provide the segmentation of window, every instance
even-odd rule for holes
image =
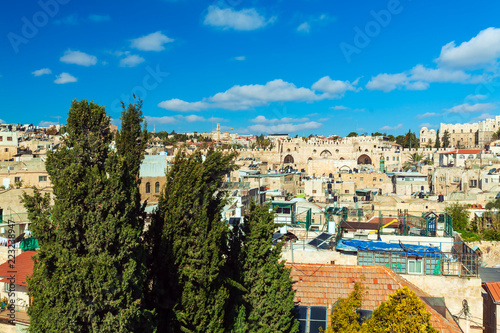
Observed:
[[[157,182],[155,184],[155,193],[159,193],[160,191],[160,184],[161,183]]]
[[[39,182],[46,182],[47,180],[47,176],[39,176]]]
[[[488,183],[488,178],[485,178],[485,183]]]
[[[0,136],[0,142],[3,141],[3,136]]]
[[[3,151],[8,152],[8,148],[4,148],[6,149]]]
[[[12,141],[12,137],[7,137],[7,141]]]
[[[413,259],[408,259],[408,273],[411,274],[423,274],[423,260]]]
[[[312,190],[312,193],[315,194],[316,194],[316,190]]]
[[[16,183],[21,181],[21,177],[14,177],[14,182]]]
[[[295,307],[296,316],[299,322],[299,333],[315,333],[319,332],[320,326],[326,332],[327,318],[327,308],[320,306],[299,306],[301,305]]]
[[[10,292],[10,283],[4,283],[4,289],[6,292]]]
[[[476,187],[477,185],[477,180],[470,180],[470,187]]]
[[[360,177],[360,181],[363,181],[364,179],[364,177]]]
[[[374,183],[377,179],[376,177],[373,177],[373,178]]]
[[[345,194],[349,194],[349,190],[346,189],[345,192]]]
[[[149,182],[147,182],[146,185],[146,193],[151,193],[151,186]]]
[[[383,179],[381,178],[378,180],[381,182],[383,182]]]
[[[455,182],[459,182],[459,177],[454,177],[453,180]]]

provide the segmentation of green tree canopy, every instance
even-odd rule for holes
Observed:
[[[247,316],[246,326],[248,327],[248,332],[296,332],[298,328],[298,322],[294,316],[294,295],[290,273],[290,269],[284,268],[284,262],[281,258],[281,242],[276,246],[272,246],[272,236],[275,229],[274,218],[274,213],[270,211],[269,205],[259,206],[252,203],[250,209],[250,214],[245,219],[242,235],[243,235],[241,244],[244,244],[239,262],[241,269],[240,283],[247,290],[243,295],[243,306],[246,310]],[[241,327],[241,323],[237,323],[237,328]]]
[[[144,308],[146,278],[142,246],[140,240],[144,224],[141,213],[140,199],[136,177],[125,166],[126,157],[110,150],[111,139],[110,118],[106,114],[104,108],[94,103],[83,100],[73,102],[69,112],[66,129],[68,134],[58,150],[47,154],[46,168],[53,185],[54,205],[50,208],[48,198],[35,191],[33,197],[23,193],[23,201],[28,212],[34,234],[39,240],[40,249],[36,257],[33,275],[27,282],[34,301],[28,311],[31,321],[30,330],[36,332],[89,332],[152,331],[151,312]],[[136,143],[131,143],[128,150],[136,150]]]
[[[340,298],[334,306],[330,319],[330,325],[326,333],[356,333],[361,329],[360,320],[360,315],[357,311],[362,308],[362,301],[365,290],[361,283],[355,282],[353,291],[349,294],[347,298]]]
[[[358,135],[358,133],[356,132],[351,132],[346,136],[349,137],[357,137]]]
[[[466,230],[469,224],[469,213],[466,205],[463,205],[457,202],[453,203],[445,207],[445,212],[452,217],[454,230],[460,230],[462,231]]]
[[[374,311],[372,316],[363,327],[361,332],[365,333],[380,333],[393,332],[416,333],[424,332],[429,333],[437,333],[438,331],[432,327],[430,321],[431,315],[427,310],[424,304],[414,292],[405,287],[397,290],[394,294],[389,295],[389,300],[384,302]]]
[[[443,138],[442,147],[444,148],[448,148],[450,144],[450,136],[448,130],[445,130],[443,134]]]
[[[435,141],[434,148],[441,148],[441,146],[439,134],[439,128],[436,132],[436,137]]]

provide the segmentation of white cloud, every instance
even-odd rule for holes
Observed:
[[[398,124],[398,125],[392,127],[390,126],[384,126],[379,129],[379,130],[384,131],[388,131],[399,130],[403,128],[403,125],[402,124]]]
[[[479,94],[472,95],[474,94],[469,94],[471,95],[466,96],[466,99],[477,100],[482,100],[487,98],[489,96],[485,95]]]
[[[247,128],[247,133],[290,133],[308,130],[312,130],[321,128],[322,124],[318,122],[310,121],[312,122],[308,122],[299,124],[293,124],[289,123],[287,124],[267,125],[261,124],[252,125]]]
[[[64,72],[59,75],[57,75],[55,80],[53,81],[57,84],[64,84],[73,82],[77,82],[77,78],[76,78],[70,74],[65,72]]]
[[[432,69],[426,68],[422,65],[419,64],[413,68],[410,72],[411,76],[411,80],[431,82],[440,82],[463,83],[476,83],[480,82],[481,77],[477,76],[472,77],[470,74],[468,74],[461,70],[451,70],[442,68]]]
[[[79,24],[79,20],[78,15],[74,14],[58,20],[55,20],[54,23],[58,25],[62,24],[75,25]]]
[[[75,64],[83,66],[91,66],[96,64],[97,63],[97,59],[95,56],[87,54],[83,52],[77,51],[73,51],[69,49],[68,49],[60,59],[61,62],[72,64]]]
[[[178,121],[177,118],[169,116],[157,117],[146,116],[145,118],[148,124],[173,124],[177,122]]]
[[[468,113],[483,112],[490,111],[496,108],[496,105],[492,103],[478,103],[474,104],[464,103],[445,110],[451,113]]]
[[[261,28],[275,21],[277,17],[272,17],[268,19],[258,13],[254,8],[244,9],[238,11],[231,8],[227,8],[223,9],[212,5],[208,7],[208,12],[203,23],[206,25],[223,28],[224,29],[232,29],[242,31],[249,31]]]
[[[417,115],[416,118],[419,119],[427,118],[431,117],[440,116],[441,114],[433,112],[425,112],[427,113]]]
[[[475,69],[482,68],[486,66],[496,65],[500,56],[500,29],[491,27],[479,32],[479,34],[468,41],[462,43],[457,47],[454,40],[442,47],[440,55],[435,61],[441,66],[453,68],[462,68]]]
[[[91,14],[93,15],[89,15],[88,19],[95,22],[101,22],[110,21],[110,17],[109,15],[105,15]]]
[[[160,31],[159,31],[131,40],[131,47],[144,51],[161,51],[165,49],[164,44],[169,43],[174,41],[174,39],[169,38]]]
[[[170,100],[164,101],[159,103],[158,106],[167,110],[185,112],[198,111],[209,108],[211,106],[207,103],[203,102],[188,102],[178,99],[172,99]]]
[[[330,107],[330,109],[335,110],[345,110],[349,109],[348,107],[340,105],[336,106]]]
[[[48,74],[50,74],[53,72],[48,68],[41,68],[43,69],[36,70],[31,73],[35,76],[40,76]]]
[[[320,91],[326,93],[335,97],[342,97],[346,91],[357,91],[356,85],[357,85],[359,79],[355,80],[352,84],[348,81],[332,80],[329,76],[325,76],[317,81],[312,85],[312,89]]]
[[[312,90],[302,87],[298,88],[292,83],[286,82],[280,79],[267,82],[264,86],[259,84],[241,86],[237,85],[232,87],[224,92],[221,92],[197,102],[188,102],[178,99],[173,99],[161,102],[158,106],[168,110],[185,112],[188,111],[198,111],[213,108],[219,108],[233,110],[246,110],[255,107],[266,105],[272,102],[303,101],[314,101],[326,98],[329,95],[318,95]]]
[[[246,57],[244,56],[238,56],[234,58],[235,60],[242,61],[246,60]]]
[[[427,68],[420,64],[410,70],[401,73],[391,74],[383,73],[371,78],[366,87],[371,90],[380,90],[385,92],[389,92],[396,89],[419,90],[425,90],[429,88],[429,84],[435,82],[446,83],[460,83],[464,84],[477,83],[481,82],[482,78],[481,76],[468,74],[461,70],[453,70],[441,68],[433,69]]]
[[[193,122],[203,122],[207,120],[203,117],[196,115],[188,115],[190,116],[185,116],[184,119],[188,122],[192,123]]]
[[[298,32],[309,33],[311,28],[311,27],[309,23],[307,22],[305,22],[301,24],[297,27],[296,31],[297,30]]]
[[[0,119],[0,124],[4,124],[6,122],[4,120]]]
[[[58,125],[59,123],[51,121],[40,121],[38,125],[38,126],[43,127],[49,127]]]
[[[488,113],[484,113],[482,114],[472,119],[471,119],[470,123],[478,122],[479,121],[483,121],[487,119],[494,119],[495,117],[495,115],[492,115]]]
[[[386,92],[392,91],[397,88],[401,88],[408,83],[408,79],[407,75],[403,73],[395,74],[391,74],[383,73],[371,78],[369,82],[366,84],[366,88],[370,90],[380,90]]]
[[[145,59],[137,55],[129,55],[124,58],[120,60],[120,66],[123,67],[134,67],[145,61]]]
[[[435,129],[439,127],[439,126],[434,124],[428,123],[422,123],[424,124],[420,124],[419,127],[420,128],[427,127],[425,128],[431,129]]]
[[[302,118],[294,118],[286,117],[279,119],[268,119],[264,116],[260,115],[255,118],[250,120],[250,122],[261,124],[274,124],[287,123],[302,122],[306,122],[310,120],[306,117]]]

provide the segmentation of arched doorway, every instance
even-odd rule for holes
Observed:
[[[372,164],[372,160],[371,159],[368,155],[364,154],[358,157],[358,164]]]
[[[284,163],[286,164],[290,163],[294,163],[294,158],[290,155],[286,155],[284,159]]]

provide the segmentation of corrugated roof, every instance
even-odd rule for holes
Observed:
[[[27,286],[27,277],[31,276],[33,272],[34,262],[32,258],[36,253],[36,251],[26,251],[15,257],[15,261],[14,263],[7,261],[0,265],[0,277],[4,277],[0,282],[10,283],[11,281],[7,278],[15,274],[15,284],[20,285]]]
[[[493,299],[495,303],[500,303],[500,281],[498,282],[490,282],[484,283],[482,284],[483,288],[484,289],[488,292]]]
[[[431,296],[384,266],[354,266],[319,264],[287,263],[287,267],[291,268],[291,275],[295,292],[295,302],[302,305],[331,307],[341,297],[345,298],[353,291],[355,282],[361,282],[363,286],[367,287],[367,294],[363,299],[362,308],[369,310],[374,310],[384,301],[388,300],[388,296],[398,289],[406,286],[413,291],[420,297],[427,297]],[[424,301],[427,309],[431,314],[431,325],[440,332],[462,332],[447,310],[445,318]]]

